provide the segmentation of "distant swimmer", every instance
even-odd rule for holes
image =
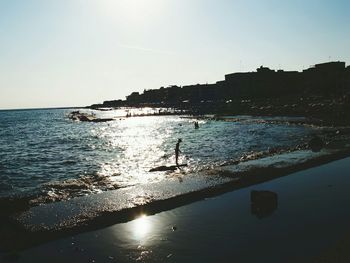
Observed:
[[[199,127],[199,125],[197,121],[194,123],[195,129],[198,129]]]
[[[180,148],[179,150],[180,144],[182,141],[181,139],[178,139],[178,142],[176,143],[175,152],[175,156],[176,166],[179,166],[178,161],[179,153],[181,153]]]

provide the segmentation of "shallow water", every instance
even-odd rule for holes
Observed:
[[[7,197],[15,195],[25,196],[35,194],[52,197],[57,200],[133,185],[152,183],[164,180],[170,174],[165,172],[149,173],[150,169],[157,166],[174,164],[174,148],[178,139],[182,138],[180,161],[189,165],[182,173],[191,174],[201,170],[218,166],[249,153],[261,152],[273,148],[287,147],[303,143],[313,130],[309,127],[283,124],[270,124],[247,116],[241,121],[232,122],[203,120],[199,121],[200,129],[194,129],[194,119],[177,116],[120,117],[120,111],[97,112],[98,117],[116,117],[115,121],[103,123],[73,122],[66,117],[70,110],[54,109],[45,110],[0,111],[0,197]]]
[[[18,262],[27,262],[31,260],[38,262],[196,262],[323,262],[323,261],[312,260],[348,232],[348,224],[350,217],[350,211],[345,208],[350,200],[348,193],[350,185],[348,173],[350,167],[348,158],[271,181],[242,189],[154,215],[136,214],[134,220],[126,223],[118,224],[99,230],[72,236],[47,243],[16,254]],[[273,191],[277,196],[277,206],[267,215],[259,218],[252,209],[251,194],[253,190]],[[325,262],[348,262],[334,259]],[[346,249],[339,254],[348,254]]]

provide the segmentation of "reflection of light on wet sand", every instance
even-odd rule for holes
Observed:
[[[152,227],[151,223],[150,218],[145,215],[141,215],[141,216],[132,222],[132,231],[135,238],[141,241],[145,238],[147,234],[151,231]]]

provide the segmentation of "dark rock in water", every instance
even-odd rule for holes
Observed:
[[[178,168],[180,167],[184,167],[188,165],[186,164],[182,164],[177,166],[176,165],[168,166],[160,166],[150,169],[149,172],[165,171],[174,171]]]
[[[164,171],[172,171],[176,170],[177,167],[175,166],[169,166],[171,167],[167,166],[158,166],[160,167],[153,168],[149,170],[149,172]]]
[[[251,190],[251,213],[257,217],[257,218],[261,219],[270,215],[277,209],[278,203],[278,197],[277,193],[270,191],[257,191],[253,190],[252,192]]]
[[[319,137],[316,135],[314,135],[312,139],[309,141],[308,145],[310,149],[314,152],[318,152],[319,151],[323,148],[324,144],[323,140]]]
[[[112,121],[115,119],[109,118],[97,118],[94,114],[90,114],[84,113],[77,111],[72,111],[68,116],[68,118],[76,121],[89,122],[105,122]]]

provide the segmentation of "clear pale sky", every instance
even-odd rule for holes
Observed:
[[[115,99],[123,99],[132,92],[176,84],[181,85],[201,83],[213,83],[224,78],[224,74],[239,71],[252,71],[262,64],[274,69],[300,70],[316,63],[340,60],[350,64],[350,0],[295,0],[291,1],[271,0],[23,0],[0,0],[0,109],[67,106],[83,106]]]

